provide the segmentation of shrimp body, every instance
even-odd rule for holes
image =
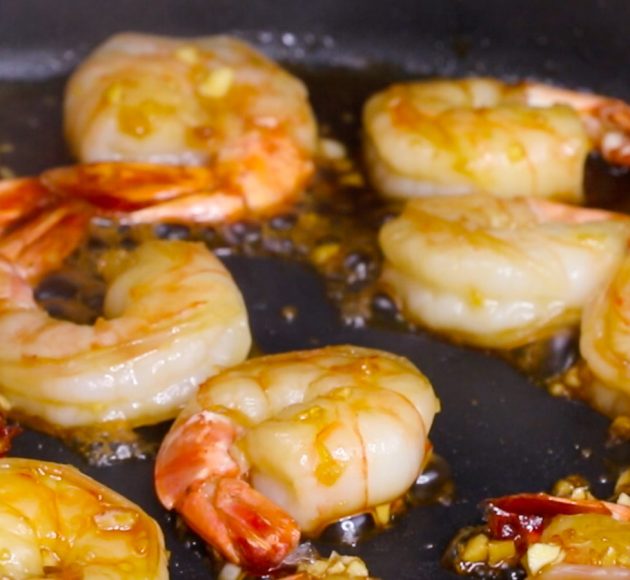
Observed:
[[[382,281],[398,301],[404,314],[411,320],[470,344],[496,348],[514,348],[546,335],[563,326],[577,323],[585,303],[622,262],[630,232],[630,223],[625,217],[608,212],[575,208],[532,198],[502,200],[481,195],[418,199],[408,203],[401,216],[387,223],[380,232],[380,243],[385,256]]]
[[[154,241],[147,242],[130,252],[111,253],[103,260],[102,273],[108,285],[103,316],[91,326],[53,319],[34,301],[31,288],[11,263],[2,261],[0,268],[0,392],[10,403],[14,412],[41,425],[62,429],[120,420],[131,426],[154,423],[174,416],[202,381],[222,368],[240,362],[247,355],[251,341],[245,307],[240,293],[226,269],[203,245],[190,243]]]
[[[509,85],[487,77],[455,80],[438,80],[394,85],[375,95],[367,103],[364,111],[365,145],[368,168],[375,186],[386,196],[402,198],[443,194],[487,193],[501,197],[533,196],[573,202],[582,202],[584,165],[587,154],[595,146],[609,162],[630,165],[630,106],[617,99],[565,90],[537,83],[523,83]]]
[[[214,196],[241,196],[248,208],[255,210],[270,207],[295,198],[313,172],[312,158],[316,142],[316,127],[304,84],[241,41],[225,36],[190,39],[180,39],[129,33],[114,36],[98,48],[76,71],[68,84],[65,100],[65,127],[69,145],[81,162],[139,162],[151,164],[195,165],[208,167],[209,177],[203,187],[192,193],[203,191],[205,204],[212,204]]]
[[[298,541],[300,532],[316,535],[325,525],[345,516],[361,513],[400,497],[412,485],[422,468],[427,448],[427,435],[439,404],[427,379],[409,361],[381,351],[347,346],[341,346],[258,358],[226,371],[206,382],[176,421],[162,445],[156,463],[156,490],[164,506],[177,509],[189,524],[228,559],[249,569],[268,569],[277,566]],[[282,543],[269,536],[261,543],[252,512],[272,514],[265,519],[278,534],[285,533]],[[264,545],[265,550],[255,555],[243,545]],[[234,487],[231,508],[225,509],[227,490]],[[232,514],[240,506],[242,525],[236,526]]]
[[[0,460],[0,542],[3,556],[0,560],[0,575],[4,578],[20,579],[54,577],[95,579],[116,579],[141,578],[149,580],[168,579],[167,558],[162,533],[157,523],[134,504],[70,466],[25,459],[5,458]]]
[[[594,379],[591,394],[594,405],[604,412],[614,416],[627,413],[630,408],[630,332],[628,324],[628,303],[630,296],[630,259],[626,257],[612,279],[602,287],[585,310],[581,326],[580,351]]]

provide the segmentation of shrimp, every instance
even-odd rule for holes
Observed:
[[[251,341],[246,312],[241,294],[226,269],[203,245],[184,242],[150,241],[131,251],[111,252],[104,257],[100,270],[108,286],[104,306],[104,315],[91,326],[53,319],[34,301],[31,287],[10,261],[0,261],[0,393],[11,404],[11,413],[38,427],[55,432],[117,421],[132,427],[157,422],[175,416],[199,383],[222,368],[242,361],[248,353]]]
[[[63,260],[77,248],[85,236],[92,214],[91,210],[86,204],[76,200],[59,199],[43,186],[39,180],[34,178],[17,179],[0,181],[0,257],[10,261],[20,272],[21,276],[31,283],[37,282],[50,271],[59,266]]]
[[[595,499],[583,484],[576,488],[570,479],[560,481],[556,488],[559,493],[569,493],[564,498],[542,493],[526,493],[496,498],[484,502],[486,525],[481,529],[467,528],[455,539],[450,550],[454,558],[452,562],[457,572],[484,576],[499,568],[503,570],[523,566],[529,578],[568,580],[599,578],[630,579],[630,546],[627,540],[630,535],[630,509],[620,493],[617,503]]]
[[[630,258],[626,257],[612,279],[600,289],[585,309],[581,325],[580,352],[588,368],[587,392],[586,396],[593,405],[601,411],[611,416],[623,415],[630,412],[630,372],[629,368],[630,354],[630,331],[628,326],[630,287]]]
[[[419,199],[408,202],[401,216],[385,224],[380,233],[380,243],[385,257],[381,281],[398,302],[404,315],[411,320],[470,344],[500,349],[520,346],[549,335],[561,327],[578,323],[584,305],[621,264],[630,234],[628,217],[609,212],[572,207],[534,198],[500,199],[479,195]]]
[[[308,536],[317,535],[327,524],[343,517],[364,512],[401,497],[418,477],[426,459],[428,447],[427,436],[439,404],[427,379],[408,360],[380,351],[346,345],[256,358],[207,380],[176,421],[163,442],[156,460],[155,478],[158,497],[167,509],[176,509],[192,528],[228,560],[258,574],[277,567],[298,542],[301,532]]]
[[[313,156],[316,146],[316,127],[304,84],[243,42],[226,36],[183,39],[128,33],[114,36],[98,48],[75,72],[68,83],[64,102],[66,136],[75,155],[81,162],[104,162],[91,171],[136,174],[142,179],[156,180],[155,196],[142,213],[134,216],[136,220],[180,219],[206,221],[218,214],[221,220],[249,210],[256,212],[294,201],[313,173]],[[194,173],[192,186],[172,198],[171,175]],[[48,173],[49,182],[75,180],[76,167]],[[120,201],[121,196],[113,184],[101,201]],[[131,167],[118,169],[113,162],[136,162]],[[180,167],[160,168],[159,164],[179,166],[199,166],[198,170]]]
[[[162,533],[157,523],[136,505],[70,466],[27,459],[5,458],[0,460],[0,577],[13,579],[42,578],[129,579],[164,580],[168,578],[167,557]]]
[[[394,85],[375,95],[368,101],[364,109],[365,151],[368,169],[375,186],[386,196],[407,198],[427,195],[485,193],[501,197],[533,196],[571,202],[583,202],[583,178],[586,155],[595,146],[608,161],[630,165],[630,106],[616,99],[564,90],[537,83],[508,84],[488,78],[470,78],[457,80],[438,80]]]

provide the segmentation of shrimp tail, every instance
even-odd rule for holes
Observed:
[[[549,106],[559,104],[564,104],[573,107],[582,117],[586,131],[591,139],[602,155],[608,162],[621,165],[630,165],[630,105],[619,99],[584,92],[574,91],[537,83],[522,83],[520,86],[526,96],[528,103],[535,106]]]
[[[81,202],[67,201],[29,218],[30,220],[16,228],[0,240],[0,255],[14,264],[24,278],[32,283],[38,281],[61,264],[80,244],[87,234],[92,213],[90,208]]]
[[[612,163],[626,166],[630,164],[630,106],[622,101],[616,100],[611,100],[600,107],[597,115],[606,129],[602,133],[600,149],[605,159]]]
[[[242,478],[243,472],[237,461],[229,454],[240,430],[232,421],[216,413],[203,410],[176,426],[165,438],[156,461],[156,490],[163,506],[177,510],[189,526],[209,544],[213,546],[228,560],[252,572],[263,573],[277,567],[297,545],[300,535],[299,527],[293,518],[263,495],[254,489]]]
[[[300,533],[297,524],[291,517],[244,481],[239,479],[223,478],[216,485],[202,484],[195,485],[176,507],[189,526],[207,542],[215,546],[225,558],[240,565],[251,572],[261,574],[277,567],[298,544]]]
[[[42,182],[53,192],[59,196],[85,200],[102,210],[114,213],[132,211],[186,195],[211,187],[214,181],[214,173],[210,168],[189,166],[167,166],[147,163],[101,162],[54,168],[44,172],[41,177]]]
[[[0,414],[0,457],[6,456],[11,447],[13,438],[21,433],[22,431],[21,427],[17,425],[7,423],[4,415]]]

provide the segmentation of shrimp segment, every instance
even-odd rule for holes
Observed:
[[[591,390],[592,403],[602,411],[613,416],[622,415],[630,410],[630,334],[628,301],[630,296],[630,258],[626,257],[610,282],[603,286],[585,310],[581,326],[580,351],[594,379]]]
[[[380,243],[385,256],[382,279],[409,319],[471,344],[496,348],[512,348],[548,335],[560,327],[577,323],[584,305],[614,272],[622,261],[630,234],[630,221],[624,216],[604,211],[575,208],[532,198],[501,200],[480,195],[418,199],[408,203],[401,216],[387,223],[380,232]]]
[[[164,440],[156,467],[156,488],[161,501],[169,509],[175,508],[193,530],[218,548],[230,562],[247,562],[250,570],[264,572],[280,564],[299,539],[299,530],[293,519],[239,477],[241,468],[228,452],[238,437],[238,427],[221,415],[205,411],[191,416],[179,429],[172,430]]]
[[[384,195],[402,198],[443,194],[487,193],[501,197],[532,196],[575,202],[583,201],[583,176],[586,157],[592,146],[596,146],[610,162],[630,164],[630,107],[618,100],[569,91],[534,83],[507,84],[486,77],[456,80],[438,80],[394,85],[369,99],[364,111],[364,121],[368,167],[375,185]]]
[[[0,575],[4,578],[20,579],[57,577],[95,579],[100,578],[116,579],[141,578],[149,580],[168,579],[167,558],[162,532],[156,522],[134,504],[70,466],[25,459],[5,458],[0,460],[0,540],[3,556],[0,560]]]
[[[148,241],[131,252],[111,253],[105,257],[101,271],[108,285],[103,316],[92,327],[53,319],[34,302],[31,288],[9,263],[3,262],[0,271],[0,392],[19,415],[59,430],[113,421],[123,421],[131,426],[154,423],[174,416],[202,381],[222,368],[242,361],[248,353],[251,340],[243,300],[230,275],[216,258],[200,243]]]
[[[176,421],[162,445],[156,461],[156,490],[163,505],[178,510],[190,525],[229,560],[257,573],[277,567],[299,541],[300,531],[312,536],[329,523],[397,499],[411,486],[421,471],[427,447],[427,435],[439,404],[428,381],[409,361],[380,351],[344,346],[257,358],[207,380]]]
[[[233,216],[240,209],[259,211],[293,201],[314,172],[312,159],[316,143],[316,126],[303,83],[242,42],[225,36],[190,39],[178,39],[140,34],[121,34],[111,38],[96,50],[76,71],[68,84],[65,101],[65,126],[68,140],[77,158],[83,162],[141,162],[146,164],[195,165],[207,168],[206,180],[193,193],[204,193],[195,202],[200,222],[213,210],[199,206],[219,204],[218,212]],[[239,208],[224,208],[226,197],[242,198]],[[183,196],[181,209],[189,220],[191,200]],[[142,220],[149,221],[158,219],[145,209]],[[177,215],[175,199],[167,204],[171,214]],[[158,190],[154,202],[158,209],[164,193]]]

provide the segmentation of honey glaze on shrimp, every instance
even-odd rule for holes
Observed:
[[[224,367],[242,361],[248,353],[251,341],[245,307],[241,295],[228,272],[203,245],[184,242],[149,241],[132,251],[111,252],[103,256],[100,270],[108,285],[103,314],[93,325],[81,325],[52,318],[34,301],[32,288],[11,262],[0,261],[0,393],[9,401],[13,415],[56,433],[75,428],[107,425],[121,422],[130,427],[155,423],[175,416],[200,382]]]
[[[148,164],[189,165],[201,166],[197,172],[198,184],[163,207],[164,195],[160,190],[155,198],[156,212],[145,211],[142,220],[153,221],[175,215],[174,205],[187,209],[189,221],[197,210],[197,221],[209,221],[202,207],[217,203],[221,213],[231,215],[246,209],[257,211],[294,200],[313,173],[312,157],[316,146],[316,127],[304,84],[243,42],[226,36],[189,39],[180,39],[130,33],[113,36],[87,58],[69,80],[65,100],[65,124],[68,140],[77,158],[82,162],[140,162],[129,170],[156,180],[161,170],[168,182],[169,168],[152,167]],[[52,181],[71,179],[73,170],[69,168]],[[107,163],[99,171],[118,171]],[[116,187],[107,192],[116,197]]]
[[[597,148],[608,161],[625,165],[630,164],[630,106],[617,99],[575,92],[536,83],[522,83],[511,85],[489,78],[435,80],[393,85],[372,97],[364,108],[365,148],[368,169],[375,187],[389,197],[412,197],[443,194],[485,193],[502,197],[533,196],[573,202],[583,201],[583,181],[586,156],[592,147]]]
[[[168,578],[167,555],[161,530],[156,522],[134,504],[70,466],[27,459],[3,458],[0,462],[0,576],[17,580],[32,578],[56,578],[115,579],[142,578],[148,580],[164,580]]]
[[[165,507],[178,510],[186,522],[225,558],[251,572],[262,573],[278,566],[297,544],[301,534],[314,536],[327,524],[343,517],[368,511],[401,497],[415,481],[427,460],[428,433],[439,404],[427,379],[408,360],[380,351],[347,346],[340,346],[257,358],[228,370],[205,383],[181,414],[162,443],[157,459],[155,476],[158,496]]]
[[[501,199],[478,195],[428,198],[410,201],[400,216],[387,223],[380,232],[380,242],[385,258],[381,281],[399,303],[405,316],[410,320],[469,344],[502,349],[514,348],[550,335],[559,328],[577,324],[584,306],[622,263],[630,233],[630,221],[626,216],[605,211],[577,208],[534,198]]]

